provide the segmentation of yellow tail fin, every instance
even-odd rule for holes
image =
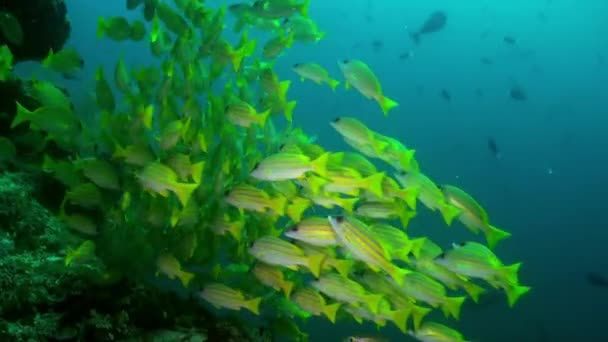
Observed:
[[[331,321],[329,322],[335,323],[336,319],[337,312],[341,305],[341,303],[333,303],[335,304],[325,305],[322,310],[323,310],[324,315]]]
[[[388,111],[398,106],[399,104],[395,101],[389,98],[384,96],[381,96],[378,98],[378,102],[385,116],[389,115],[388,114]]]
[[[256,297],[256,298],[249,300],[245,301],[244,303],[244,307],[253,313],[257,315],[259,315],[259,306],[262,299],[261,297]]]

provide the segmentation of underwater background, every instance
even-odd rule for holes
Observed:
[[[288,99],[297,101],[292,122],[330,152],[351,149],[328,123],[336,117],[353,116],[375,131],[402,141],[416,151],[416,159],[431,179],[461,187],[483,204],[495,224],[513,235],[494,249],[505,263],[523,262],[518,278],[532,289],[510,309],[502,293],[492,289],[481,297],[479,305],[466,300],[459,320],[447,321],[470,341],[607,341],[608,270],[606,196],[608,185],[608,151],[606,84],[608,80],[608,2],[600,0],[424,1],[372,0],[312,0],[307,13],[327,35],[314,44],[294,43],[277,58],[273,68],[282,80],[291,80]],[[85,65],[74,80],[65,78],[42,67],[38,61],[23,61],[13,67],[16,76],[50,81],[66,89],[79,116],[92,119],[99,111],[95,98],[95,72],[100,65],[110,73],[121,56],[128,66],[161,65],[144,43],[95,38],[99,17],[123,16],[131,20],[142,18],[140,11],[126,11],[124,1],[65,0],[71,31],[65,46],[79,50]],[[400,104],[384,117],[377,104],[342,84],[333,92],[310,81],[301,82],[291,69],[294,64],[312,60],[324,66],[333,77],[343,80],[337,62],[346,59],[364,60],[382,82],[382,91]],[[340,319],[334,324],[321,317],[313,317],[300,324],[310,341],[340,341],[348,336],[362,335],[390,341],[415,341],[392,326],[378,330],[373,322],[361,325],[350,319]],[[458,223],[446,228],[440,216],[422,209],[408,227],[408,234],[430,237],[443,247],[469,238],[471,234]],[[411,36],[436,10],[445,13],[447,21],[441,29],[421,36],[417,44]],[[227,13],[225,35],[233,44],[241,35],[231,31],[235,17]],[[241,324],[257,326],[265,319],[248,313],[239,315]],[[249,36],[261,46],[272,34],[251,28]],[[206,0],[204,5],[214,9],[239,2]],[[187,295],[174,283],[157,282],[162,289]],[[291,337],[278,337],[274,339],[289,341]]]

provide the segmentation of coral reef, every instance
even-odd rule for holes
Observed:
[[[74,246],[80,240],[66,229],[51,213],[33,199],[29,177],[23,174],[5,173],[0,176],[0,263],[0,341],[58,341],[75,340],[98,341],[139,341],[143,339],[150,341],[233,341],[268,340],[268,337],[259,336],[257,330],[245,331],[238,327],[238,322],[219,321],[190,299],[180,298],[170,292],[163,292],[155,287],[147,287],[119,278],[110,277],[98,259],[91,258],[65,266],[64,261],[67,246]]]

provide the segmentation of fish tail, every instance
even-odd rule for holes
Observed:
[[[291,293],[292,292],[295,285],[294,282],[288,281],[284,281],[281,286],[281,288],[285,294],[287,298],[289,298]]]
[[[440,211],[446,224],[450,226],[453,220],[462,213],[459,209],[454,206],[453,206],[448,203],[444,203],[440,208]]]
[[[278,93],[280,99],[285,99],[286,97],[287,92],[289,89],[291,82],[290,80],[286,80],[279,83],[279,85]]]
[[[194,278],[195,274],[188,272],[183,271],[178,276],[181,282],[184,287],[188,287],[188,285],[193,278]]]
[[[342,277],[347,277],[350,272],[352,268],[355,264],[353,260],[336,260],[334,264],[334,267]]]
[[[249,300],[245,301],[244,303],[244,307],[253,313],[257,315],[259,315],[259,306],[262,299],[262,297],[256,297],[256,298]]]
[[[229,233],[239,242],[240,242],[242,234],[242,230],[243,226],[242,224],[232,224],[228,230]]]
[[[105,34],[105,18],[100,16],[97,23],[96,35],[97,39],[102,39]]]
[[[390,270],[389,274],[398,285],[403,285],[406,276],[412,272],[410,270],[402,268],[395,266],[393,266]]]
[[[337,312],[341,305],[341,303],[333,303],[335,304],[331,304],[323,306],[322,310],[324,315],[330,320],[330,322],[335,324]]]
[[[335,92],[335,89],[339,86],[340,82],[339,81],[335,79],[329,78],[328,83],[329,87],[330,85],[331,90]]]
[[[308,267],[311,272],[317,279],[319,276],[321,271],[321,267],[324,261],[326,256],[323,254],[316,254],[308,256]]]
[[[301,219],[302,214],[308,209],[311,203],[309,200],[305,199],[304,200],[292,201],[292,203],[286,206],[286,213],[292,221],[296,222],[296,223],[300,221]]]
[[[376,314],[378,313],[380,303],[383,298],[383,296],[379,294],[374,294],[372,295],[366,295],[365,298],[366,298],[365,302],[369,308],[371,313]]]
[[[500,229],[491,225],[488,225],[488,229],[485,233],[487,242],[490,249],[494,249],[494,248],[498,242],[511,236],[511,233],[508,232]]]
[[[502,277],[506,282],[508,284],[517,284],[518,282],[518,275],[519,267],[520,269],[522,262],[514,264],[508,266],[504,266],[500,268],[500,273]]]
[[[327,164],[330,154],[329,152],[325,152],[320,156],[316,159],[311,162],[314,173],[315,172],[319,175],[323,177],[327,176]]]
[[[432,311],[432,309],[424,307],[419,306],[416,306],[412,309],[411,313],[414,325],[414,330],[418,330],[419,329],[424,318],[427,315]]]
[[[426,238],[418,238],[410,240],[411,243],[411,247],[410,252],[415,258],[419,258],[420,254],[421,251],[426,241]]]
[[[327,182],[325,179],[318,177],[311,177],[307,179],[307,181],[310,187],[312,194],[315,195],[319,194],[324,186]]]
[[[525,294],[531,290],[531,287],[525,286],[516,285],[514,286],[509,286],[505,287],[505,291],[507,296],[508,302],[510,307],[513,307],[520,297]]]
[[[146,129],[151,130],[152,128],[152,124],[154,113],[154,107],[153,105],[149,105],[144,108],[143,107],[142,116],[142,121]]]
[[[356,198],[340,198],[340,205],[346,212],[351,213],[352,213],[355,205],[358,201],[359,199],[355,197]]]
[[[292,122],[293,115],[293,111],[297,103],[295,100],[294,100],[287,103],[284,109],[284,113],[287,120],[287,121]]]
[[[485,291],[486,290],[482,287],[476,284],[467,282],[463,287],[464,289],[469,295],[475,303],[478,303],[480,295],[484,293]]]
[[[245,20],[244,20],[241,18],[239,18],[235,23],[233,28],[233,32],[237,33],[242,31],[246,24]]]
[[[181,218],[181,212],[176,208],[174,208],[171,214],[170,221],[171,227],[175,227],[180,220]]]
[[[299,9],[299,13],[304,17],[308,17],[309,16],[308,11],[310,3],[310,0],[306,0],[300,5]]]
[[[287,202],[287,199],[283,196],[278,196],[271,199],[270,204],[271,209],[277,214],[281,216],[285,213],[286,206]]]
[[[201,161],[199,162],[191,165],[191,176],[193,180],[196,184],[200,184],[202,179],[202,175],[205,167],[205,161]]]
[[[265,128],[265,124],[268,118],[271,113],[271,110],[269,109],[259,114],[258,118],[258,122],[261,128]]]
[[[416,211],[411,211],[404,208],[400,210],[399,217],[400,221],[404,230],[405,229],[409,226],[409,221],[416,216]]]
[[[376,196],[380,198],[384,197],[383,196],[382,183],[384,179],[385,174],[382,172],[380,172],[363,179],[366,189]]]
[[[176,183],[172,186],[172,190],[177,197],[183,207],[186,205],[193,192],[197,189],[198,185],[199,184],[185,183]]]
[[[398,195],[399,193],[399,198],[401,198],[407,205],[410,209],[415,210],[416,210],[417,200],[419,193],[419,188],[417,187],[409,187],[411,188],[404,189],[400,189]]]
[[[16,102],[17,109],[17,113],[10,126],[11,129],[26,121],[31,121],[34,115],[34,112],[28,110],[24,107],[18,102]]]
[[[418,32],[411,32],[410,35],[410,37],[415,44],[419,44],[420,40],[420,33]]]
[[[398,327],[401,332],[406,333],[407,333],[407,322],[411,312],[411,309],[407,308],[409,309],[404,309],[393,311],[389,313],[389,316],[392,322]]]
[[[397,102],[385,96],[381,95],[378,100],[378,102],[385,116],[387,116],[389,111],[399,105]]]
[[[466,298],[467,297],[447,297],[446,300],[442,306],[443,310],[447,317],[448,313],[450,315],[457,320],[459,319],[459,318],[461,307],[464,302]]]

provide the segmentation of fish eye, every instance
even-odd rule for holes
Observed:
[[[230,190],[225,190],[224,192],[224,196],[229,196],[230,194]]]
[[[300,64],[298,63],[294,64],[293,65],[294,69],[295,68],[299,67]]]
[[[351,61],[347,59],[345,59],[345,61],[344,59],[342,63],[345,64],[347,64]]]
[[[332,122],[334,123],[338,123],[341,119],[340,117],[336,117]]]
[[[225,112],[229,111],[230,105],[226,105],[225,108]]]
[[[444,259],[445,257],[445,253],[442,253],[435,258],[437,260]]]
[[[466,245],[468,243],[466,242],[460,242],[456,244],[461,247],[462,247]]]
[[[341,215],[339,216],[334,217],[334,218],[337,223],[341,223],[344,222],[345,219],[344,216]]]
[[[253,166],[253,170],[259,169],[258,168],[260,164],[260,162],[255,162],[257,163]]]
[[[296,225],[292,226],[289,230],[289,231],[296,232],[297,232],[299,228],[298,225]]]

